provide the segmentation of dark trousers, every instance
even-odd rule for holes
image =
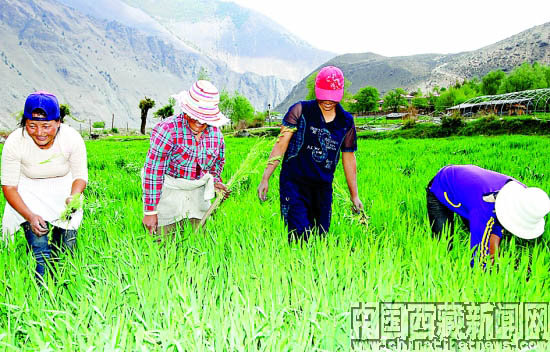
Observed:
[[[312,232],[318,232],[323,235],[329,230],[331,218],[332,194],[333,192],[331,184],[318,184],[297,182],[283,177],[280,180],[280,200],[281,214],[285,223],[288,228],[288,239],[290,243],[293,239],[307,241]]]
[[[440,238],[445,227],[449,228],[449,237],[448,249],[451,250],[453,246],[453,241],[452,236],[454,232],[454,212],[447,207],[430,191],[431,181],[426,190],[426,195],[428,215],[432,233],[435,237]],[[469,229],[469,222],[466,218],[462,217],[461,218],[464,224]]]
[[[27,242],[32,251],[37,263],[36,270],[36,275],[37,279],[43,279],[45,272],[46,262],[55,260],[59,257],[59,253],[65,250],[72,251],[76,242],[77,230],[67,230],[54,226],[51,232],[51,241],[49,241],[49,235],[47,234],[40,236],[36,235],[32,230],[29,221],[22,224]]]
[[[438,237],[441,235],[445,226],[450,227],[450,233],[453,233],[454,229],[454,212],[447,208],[443,203],[439,201],[433,193],[428,189],[426,195],[427,202],[427,206],[429,221],[431,226],[432,234]]]

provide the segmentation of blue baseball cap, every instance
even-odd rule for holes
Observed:
[[[39,91],[33,93],[28,96],[26,100],[23,114],[25,118],[30,120],[45,121],[52,120],[56,120],[60,118],[60,110],[58,101],[56,97],[52,94],[45,91]],[[46,116],[42,118],[37,118],[32,116],[32,112],[37,109],[41,109],[45,112]]]

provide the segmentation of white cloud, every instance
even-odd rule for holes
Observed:
[[[463,0],[459,1],[441,0],[392,1],[342,0],[231,0],[240,5],[256,10],[268,16],[315,47],[339,53],[362,52],[371,52],[388,56],[409,55],[427,53],[453,53],[478,49],[504,39],[535,26],[550,21],[550,0]]]

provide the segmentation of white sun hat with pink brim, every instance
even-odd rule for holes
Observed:
[[[544,216],[550,211],[550,199],[544,190],[534,187],[527,188],[515,181],[509,181],[498,193],[496,197],[495,209],[498,220],[504,228],[516,236],[523,239],[533,239],[539,237],[544,232],[545,224]]]
[[[219,109],[220,94],[218,90],[211,82],[204,80],[200,80],[195,82],[189,90],[185,90],[172,96],[176,101],[177,106],[191,118],[214,127],[220,127],[230,122],[230,121]]]

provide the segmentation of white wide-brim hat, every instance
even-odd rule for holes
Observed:
[[[510,181],[499,191],[496,197],[495,209],[498,220],[504,228],[516,236],[523,239],[533,239],[539,237],[544,232],[545,222],[544,217],[550,210],[550,200],[546,192],[539,188],[533,187],[527,188],[515,181]]]
[[[230,121],[219,109],[220,96],[218,90],[211,82],[204,80],[196,81],[189,90],[185,90],[172,96],[176,101],[177,106],[190,117],[200,122],[211,126],[220,127],[230,122]]]

